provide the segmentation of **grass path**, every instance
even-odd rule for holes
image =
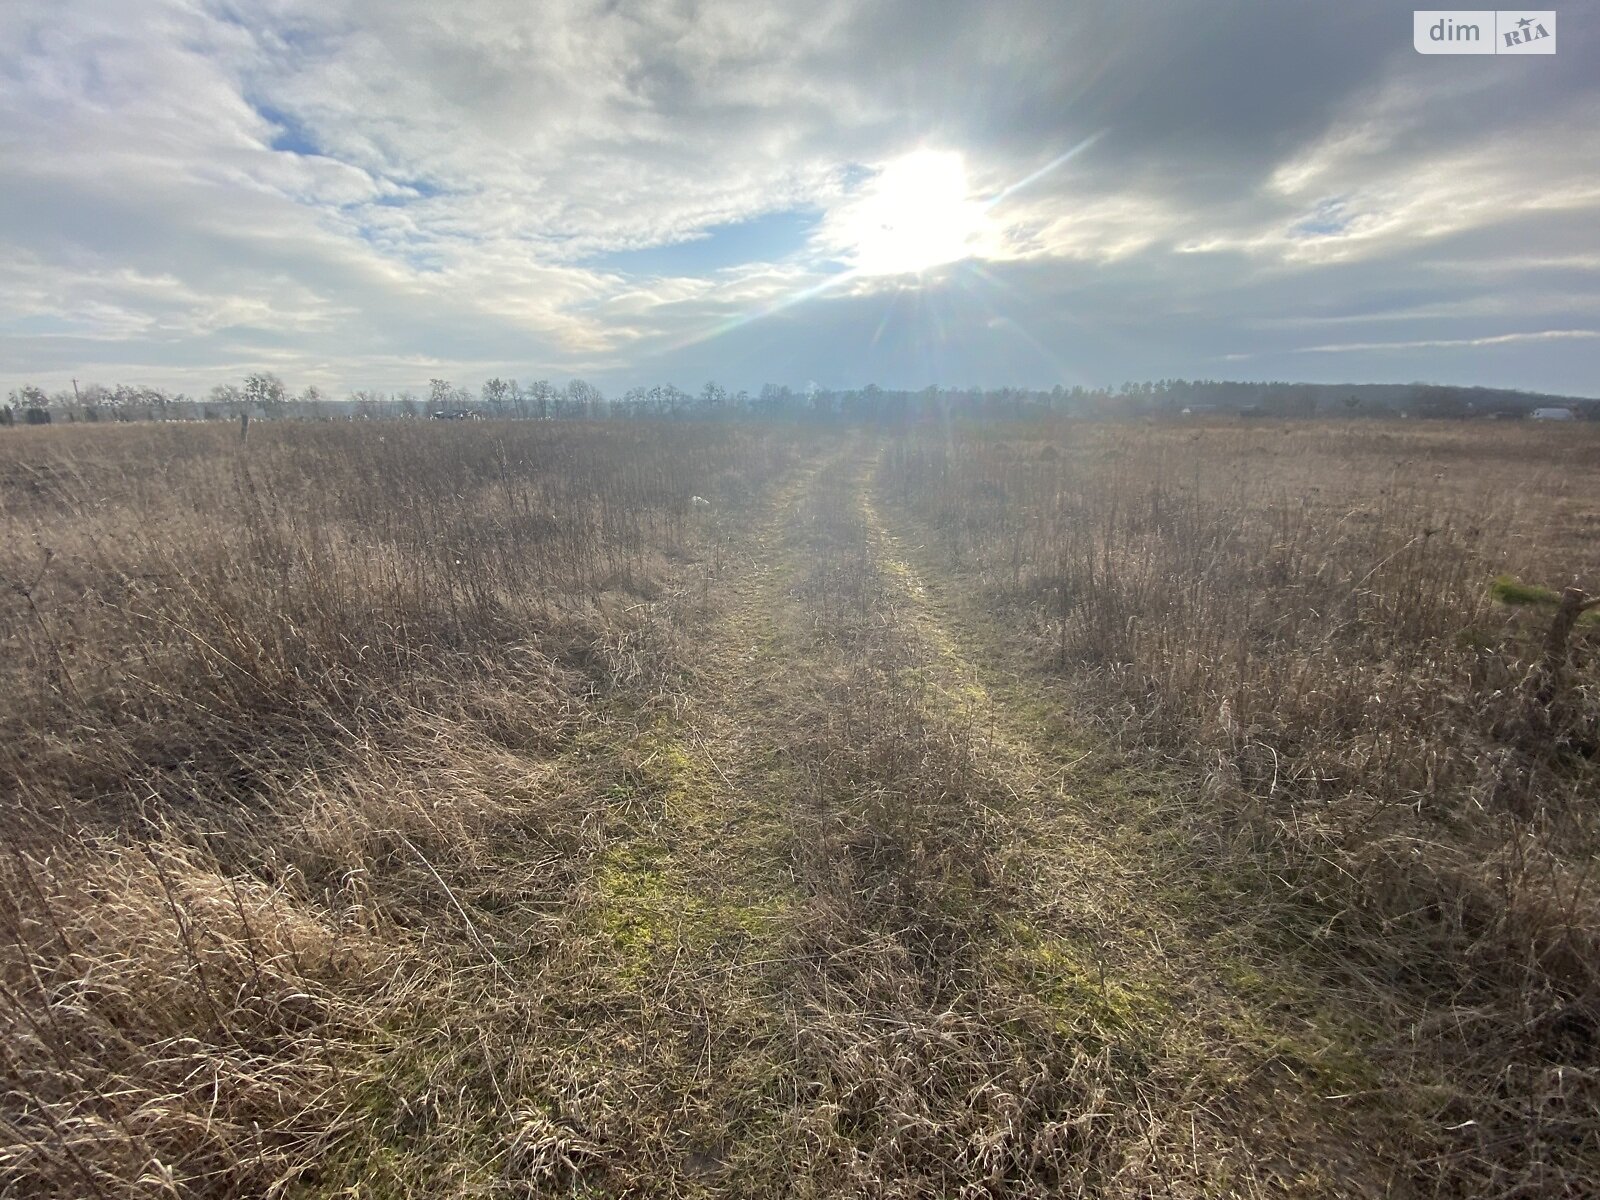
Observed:
[[[976,614],[956,603],[908,532],[892,526],[870,496],[870,447],[843,443],[797,475],[765,516],[732,532],[733,566],[708,584],[704,614],[692,624],[694,675],[682,693],[597,751],[607,762],[594,854],[553,955],[538,967],[528,1031],[514,1145],[499,1170],[538,1194],[1004,1196],[1080,1194],[1198,1196],[1379,1194],[1386,1189],[1380,1133],[1360,1099],[1372,1082],[1354,1035],[1307,990],[1263,971],[1212,895],[1177,874],[1192,857],[1159,813],[1174,797],[1163,780],[1113,770],[1065,731],[1048,689],[1010,667]]]
[[[765,715],[787,686],[774,623],[783,606],[780,518],[816,471],[807,467],[774,499],[771,514],[733,533],[730,570],[708,584],[707,611],[690,619],[692,680],[623,743],[603,747],[616,781],[605,796],[602,841],[592,878],[575,906],[573,927],[541,981],[570,1036],[558,1046],[539,1136],[549,1145],[534,1156],[549,1183],[608,1194],[621,1190],[674,1195],[718,1191],[770,1149],[768,1130],[791,1036],[780,1005],[761,986],[763,967],[783,956],[799,895],[790,861],[789,822],[781,799],[794,790],[789,771],[764,733]]]
[[[865,485],[861,502],[869,539],[887,574],[898,582],[905,613],[941,683],[935,691],[965,711],[1014,801],[1005,814],[1013,833],[1007,874],[1017,881],[1013,944],[995,947],[1001,958],[1038,964],[1034,985],[1076,1010],[1072,1033],[1092,1038],[1135,1039],[1151,1069],[1146,1082],[1169,1111],[1154,1122],[1171,1138],[1173,1116],[1189,1112],[1192,1178],[1174,1190],[1308,1194],[1405,1194],[1399,1142],[1409,1114],[1381,1093],[1377,1069],[1362,1048],[1380,1033],[1345,1013],[1323,984],[1263,947],[1260,929],[1250,928],[1234,882],[1213,872],[1178,811],[1184,804],[1181,781],[1122,765],[1113,749],[1085,741],[1072,727],[1063,683],[1043,673],[952,579],[912,526],[886,518]],[[1169,1160],[1161,1175],[1169,1186],[1187,1174],[1182,1162]]]

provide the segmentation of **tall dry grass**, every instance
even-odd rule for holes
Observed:
[[[1013,426],[918,433],[888,442],[863,508],[859,445],[845,443],[771,526],[745,523],[814,437],[721,425],[394,425],[213,427],[12,430],[0,455],[0,1195],[762,1193],[887,1195],[1355,1191],[1377,1179],[1416,1194],[1586,1194],[1600,1179],[1596,855],[1597,627],[1581,624],[1551,704],[1526,687],[1551,616],[1536,592],[1493,582],[1600,585],[1600,446],[1588,430],[1447,426]],[[1229,1047],[1240,1013],[1175,1011],[1224,991],[1214,979],[1172,995],[1109,915],[1140,906],[1062,893],[1094,860],[1055,874],[1028,837],[1042,768],[968,709],[935,636],[935,611],[888,550],[879,518],[927,546],[928,580],[984,622],[997,665],[1069,681],[1073,712],[1136,765],[1122,829],[1173,881],[1144,914],[1188,925],[1193,961],[1277,963],[1342,1007],[1381,1077],[1271,1076],[1271,1045]],[[694,670],[707,613],[758,603],[731,655],[759,670],[743,761],[672,767],[663,731],[737,680]],[[665,915],[762,938],[759,956],[619,921],[677,897],[669,867],[714,871],[723,853],[739,886]],[[1373,1163],[1293,1107],[1314,1089],[1326,1116],[1358,1085],[1381,1093],[1406,1161]],[[716,778],[707,844],[677,848],[664,814]],[[1261,987],[1240,1012],[1297,1004]],[[1117,812],[1111,776],[1090,814]],[[1319,1018],[1314,1003],[1281,1022],[1291,1031]],[[1351,1180],[1314,1174],[1347,1160]]]
[[[915,433],[887,448],[878,483],[891,509],[918,531],[969,601],[986,608],[993,640],[1073,681],[1077,715],[1133,751],[1182,767],[1195,786],[1179,817],[1195,870],[1223,875],[1227,911],[1206,910],[1200,920],[1243,923],[1362,999],[1378,1026],[1410,1041],[1389,1048],[1397,1087],[1427,1080],[1439,1158],[1425,1168],[1473,1192],[1577,1194],[1600,1184],[1600,919],[1594,865],[1600,846],[1600,641],[1595,624],[1579,625],[1566,678],[1550,707],[1530,706],[1523,683],[1538,663],[1551,608],[1502,604],[1497,576],[1550,586],[1600,586],[1600,430],[1494,426],[1060,425]]]
[[[0,446],[0,885],[0,1194],[69,1196],[269,1193],[319,1179],[380,1107],[424,1103],[427,1096],[379,1100],[382,1053],[414,1029],[470,1018],[474,992],[509,974],[493,946],[542,952],[585,850],[585,771],[554,766],[609,709],[671,684],[682,650],[658,602],[718,554],[687,503],[698,493],[731,510],[754,500],[793,452],[770,437],[722,427],[287,425],[252,428],[248,444],[215,427],[13,430]]]

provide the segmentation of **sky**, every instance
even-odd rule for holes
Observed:
[[[1165,377],[1460,383],[1600,396],[1600,0],[1561,7],[1554,56],[1418,55],[1411,8],[1362,0],[1020,2],[684,0],[3,0],[0,18],[0,386],[129,382],[198,392],[261,369],[325,391],[582,377],[615,394],[632,385],[818,386],[1098,386]]]

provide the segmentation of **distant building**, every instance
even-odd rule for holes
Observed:
[[[1530,415],[1531,419],[1538,420],[1567,421],[1576,420],[1576,415],[1572,409],[1563,407],[1541,407],[1533,410]]]

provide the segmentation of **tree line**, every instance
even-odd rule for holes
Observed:
[[[582,378],[560,385],[541,379],[526,384],[494,376],[475,391],[435,377],[424,391],[383,392],[364,388],[337,399],[311,384],[295,392],[271,371],[215,386],[201,398],[144,385],[88,385],[49,393],[34,384],[12,389],[0,414],[0,424],[55,421],[202,420],[251,416],[269,419],[360,419],[477,418],[500,419],[754,418],[904,422],[938,418],[1023,418],[1053,415],[1098,418],[1223,415],[1283,418],[1397,416],[1448,418],[1524,416],[1540,406],[1570,407],[1580,416],[1600,420],[1600,401],[1509,390],[1416,383],[1348,385],[1172,379],[1125,383],[1116,388],[939,388],[894,391],[871,384],[855,390],[766,384],[756,392],[732,391],[713,381],[692,393],[669,384],[632,388],[613,398]]]

